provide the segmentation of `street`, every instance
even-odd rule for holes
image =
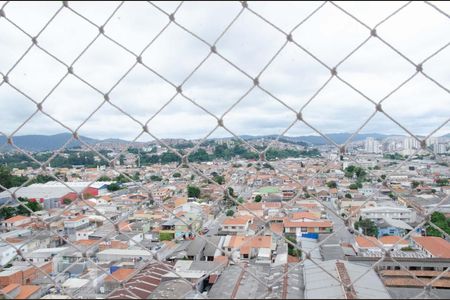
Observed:
[[[327,214],[329,219],[333,222],[333,231],[335,235],[341,241],[339,242],[344,242],[353,244],[354,242],[354,235],[348,231],[343,220],[339,217],[333,213],[331,211],[327,210]],[[337,214],[338,214],[337,209],[334,202],[323,202],[323,205],[327,207],[331,210]],[[343,227],[344,225],[344,228],[340,228]]]

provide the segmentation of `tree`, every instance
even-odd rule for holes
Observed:
[[[11,218],[12,217],[16,215],[16,209],[13,207],[8,206],[6,207],[2,207],[0,210],[0,218],[5,219]]]
[[[219,184],[221,185],[224,184],[225,180],[223,176],[219,175],[215,175],[217,176],[214,176],[213,180]]]
[[[444,214],[440,212],[434,212],[431,216],[431,223],[438,227],[443,231],[450,235],[450,218],[446,218]],[[426,229],[426,234],[429,236],[433,236],[444,237],[444,234],[440,231],[432,226],[428,223],[427,222]]]
[[[17,208],[17,214],[29,216],[31,214],[30,210],[33,212],[42,210],[43,209],[41,205],[36,201],[29,201],[27,198],[24,202],[25,207],[21,205],[20,204]]]
[[[181,174],[177,172],[172,175],[174,178],[180,178],[181,176]]]
[[[101,177],[96,180],[99,181],[111,181],[111,178],[107,177],[109,176],[103,175]]]
[[[286,239],[292,243],[287,243],[288,247],[288,254],[292,256],[299,257],[301,256],[301,251],[292,245],[293,243],[294,245],[296,244],[296,240],[295,238],[290,236],[286,236]]]
[[[255,198],[255,200],[253,201],[257,202],[261,202],[262,198],[262,196],[260,195],[256,195]]]
[[[358,185],[354,183],[350,184],[349,188],[353,190],[357,190],[358,189]]]
[[[233,197],[237,197],[236,196],[234,192],[234,189],[232,187],[228,187],[228,194]]]
[[[420,182],[416,181],[412,181],[411,183],[411,187],[414,189],[418,187],[420,184]]]
[[[123,174],[120,174],[120,175],[116,177],[114,181],[118,182],[119,183],[125,183],[130,182],[130,179]]]
[[[234,211],[232,209],[228,209],[226,212],[226,216],[228,216],[229,217],[234,215]]]
[[[240,196],[237,200],[240,204],[244,203],[244,199],[241,197]]]
[[[63,200],[63,204],[68,205],[73,201],[67,198],[64,198]]]
[[[445,179],[438,179],[436,180],[436,184],[439,186],[448,186],[449,184],[449,179],[447,178],[443,178]]]
[[[337,188],[337,183],[334,181],[329,181],[331,182],[327,182],[327,186],[330,188]]]
[[[111,183],[111,184],[107,186],[107,190],[111,192],[113,192],[121,189],[120,185],[117,183]]]
[[[345,196],[345,198],[351,199],[352,197],[350,193],[346,193]]]
[[[199,198],[201,193],[200,188],[197,187],[192,185],[188,185],[187,189],[188,197],[193,198]]]
[[[354,227],[355,225],[355,229],[359,230],[359,228],[361,228],[364,235],[368,236],[372,236],[377,237],[378,235],[378,229],[377,227],[373,221],[369,219],[360,219],[359,221],[355,222]]]
[[[125,156],[122,154],[119,156],[119,161],[120,165],[124,165]]]
[[[0,183],[3,187],[8,188],[19,186],[21,185],[28,180],[28,178],[23,176],[15,176],[11,174],[11,170],[5,166],[1,165],[0,166]],[[0,186],[0,191],[4,191],[3,190]]]
[[[155,175],[151,175],[150,178],[152,181],[162,181],[162,177],[160,176]]]

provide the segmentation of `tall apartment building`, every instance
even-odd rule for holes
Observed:
[[[364,148],[366,153],[375,153],[377,154],[382,152],[381,149],[381,143],[373,138],[370,137],[366,138],[364,146],[366,147]]]

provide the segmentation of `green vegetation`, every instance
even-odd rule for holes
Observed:
[[[196,187],[197,186],[188,185],[187,189],[188,197],[193,198],[199,198],[201,193],[200,188]]]
[[[219,145],[213,141],[205,141],[201,146],[210,146],[214,148],[212,155],[208,153],[201,147],[189,155],[188,160],[191,162],[203,162],[212,161],[217,159],[230,160],[236,157],[247,159],[259,159],[259,154],[248,149],[239,141],[235,140],[234,145],[230,146],[226,144]],[[89,168],[109,165],[108,161],[98,156],[98,154],[92,151],[83,151],[72,149],[68,149],[63,151],[54,157],[51,162],[51,166],[55,168],[69,168],[75,165],[82,165]],[[129,147],[128,152],[139,156],[141,166],[157,164],[181,163],[181,158],[176,154],[170,151],[167,151],[161,154],[156,154],[156,147],[153,147],[151,152],[141,152],[136,148]],[[296,158],[303,157],[320,157],[320,153],[316,148],[304,150],[290,149],[269,149],[266,153],[266,159],[271,160],[282,159],[292,157]],[[7,165],[12,168],[19,168],[23,169],[27,167],[39,168],[39,166],[28,157],[21,153],[8,153],[0,157],[0,164]],[[192,148],[196,145],[190,142],[171,145],[182,154],[184,149]],[[45,161],[53,155],[52,151],[33,154],[34,158],[40,161]],[[117,160],[122,166],[125,162],[125,155],[121,154]],[[99,153],[106,157],[109,151],[100,149]]]
[[[385,154],[384,153],[383,158],[387,159],[398,160],[405,160],[406,158],[402,155],[396,152],[397,153],[391,154]]]
[[[170,241],[174,239],[174,233],[166,232],[160,232],[159,236],[159,240],[162,241]]]
[[[14,207],[8,206],[10,207],[3,207],[0,211],[0,218],[5,219],[18,215],[30,216],[32,210],[32,212],[39,211],[43,209],[42,205],[39,202],[35,201],[31,201],[28,199],[19,197],[18,199],[21,203],[23,205],[19,205]]]
[[[411,187],[414,189],[418,187],[420,184],[420,182],[416,181],[412,181],[411,183]]]
[[[12,217],[16,215],[16,208],[8,206],[4,207],[3,206],[0,210],[0,218],[5,219],[11,218]]]
[[[226,212],[226,216],[230,216],[229,217],[234,215],[234,211],[232,209],[228,209]]]
[[[164,179],[160,176],[156,175],[151,175],[150,177],[151,181],[161,181]]]
[[[316,149],[306,150],[284,149],[274,149],[270,148],[266,153],[266,159],[269,160],[282,159],[291,157],[295,158],[304,157],[320,157],[320,152]]]
[[[350,193],[346,193],[345,196],[345,198],[352,199],[352,197]]]
[[[217,176],[214,176],[213,180],[219,184],[221,185],[224,184],[225,180],[223,176],[219,175],[215,175]]]
[[[401,248],[401,251],[415,251],[415,249],[409,246]]]
[[[432,223],[446,233],[450,235],[450,218],[446,218],[444,214],[440,212],[434,212],[431,216],[431,223]],[[426,234],[429,236],[433,236],[444,237],[443,233],[437,229],[433,227],[428,223],[425,227],[426,229]]]
[[[437,179],[436,182],[437,186],[448,186],[449,184],[449,179],[447,178],[443,178],[445,179]]]
[[[328,182],[325,184],[329,187],[327,188],[337,188],[337,183],[334,181],[329,181],[331,182]]]
[[[107,177],[109,176],[103,175],[101,177],[96,180],[101,181],[112,181],[111,178]]]
[[[372,220],[368,219],[364,219],[360,218],[360,220],[354,223],[354,225],[355,229],[359,230],[359,228],[361,228],[364,235],[370,236],[374,236],[374,237],[378,236],[378,230],[375,224]]]
[[[180,178],[181,176],[181,174],[177,172],[172,175],[174,178]]]
[[[345,176],[349,178],[354,178],[352,177],[356,176],[356,182],[350,185],[349,188],[355,190],[359,188],[362,188],[362,184],[364,181],[368,181],[366,178],[367,172],[362,168],[351,165],[344,169],[345,175]]]
[[[114,181],[118,183],[127,183],[131,181],[131,180],[127,178],[129,177],[132,177],[127,174],[126,174],[128,177],[125,176],[124,174],[121,174],[115,178]]]
[[[301,250],[298,249],[289,243],[287,243],[288,245],[288,254],[292,256],[299,257],[301,257]],[[290,236],[285,236],[287,237],[285,238],[294,244],[296,244],[296,240],[295,238]]]
[[[11,174],[11,170],[8,168],[4,166],[0,165],[0,185],[6,188],[9,188],[19,186],[26,182],[28,178],[24,176],[15,176]],[[4,191],[3,190],[0,186],[0,191]]]
[[[73,201],[67,198],[64,198],[63,200],[63,204],[68,205]]]
[[[366,172],[363,168],[351,165],[344,169],[345,175],[346,177],[351,178],[355,175],[356,175],[357,179],[364,179],[367,173]]]
[[[108,191],[113,192],[121,189],[121,186],[117,183],[112,183],[108,185],[107,188]]]
[[[262,198],[262,196],[260,195],[256,195],[254,201],[257,202],[261,202]]]
[[[349,188],[353,190],[357,190],[359,188],[363,186],[359,183],[360,184],[356,183],[353,183],[349,185]]]

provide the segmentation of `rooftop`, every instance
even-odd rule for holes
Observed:
[[[437,257],[446,258],[450,258],[450,243],[447,241],[439,237],[425,236],[423,237],[413,237],[413,239],[416,243],[420,245],[426,250],[434,256]]]

